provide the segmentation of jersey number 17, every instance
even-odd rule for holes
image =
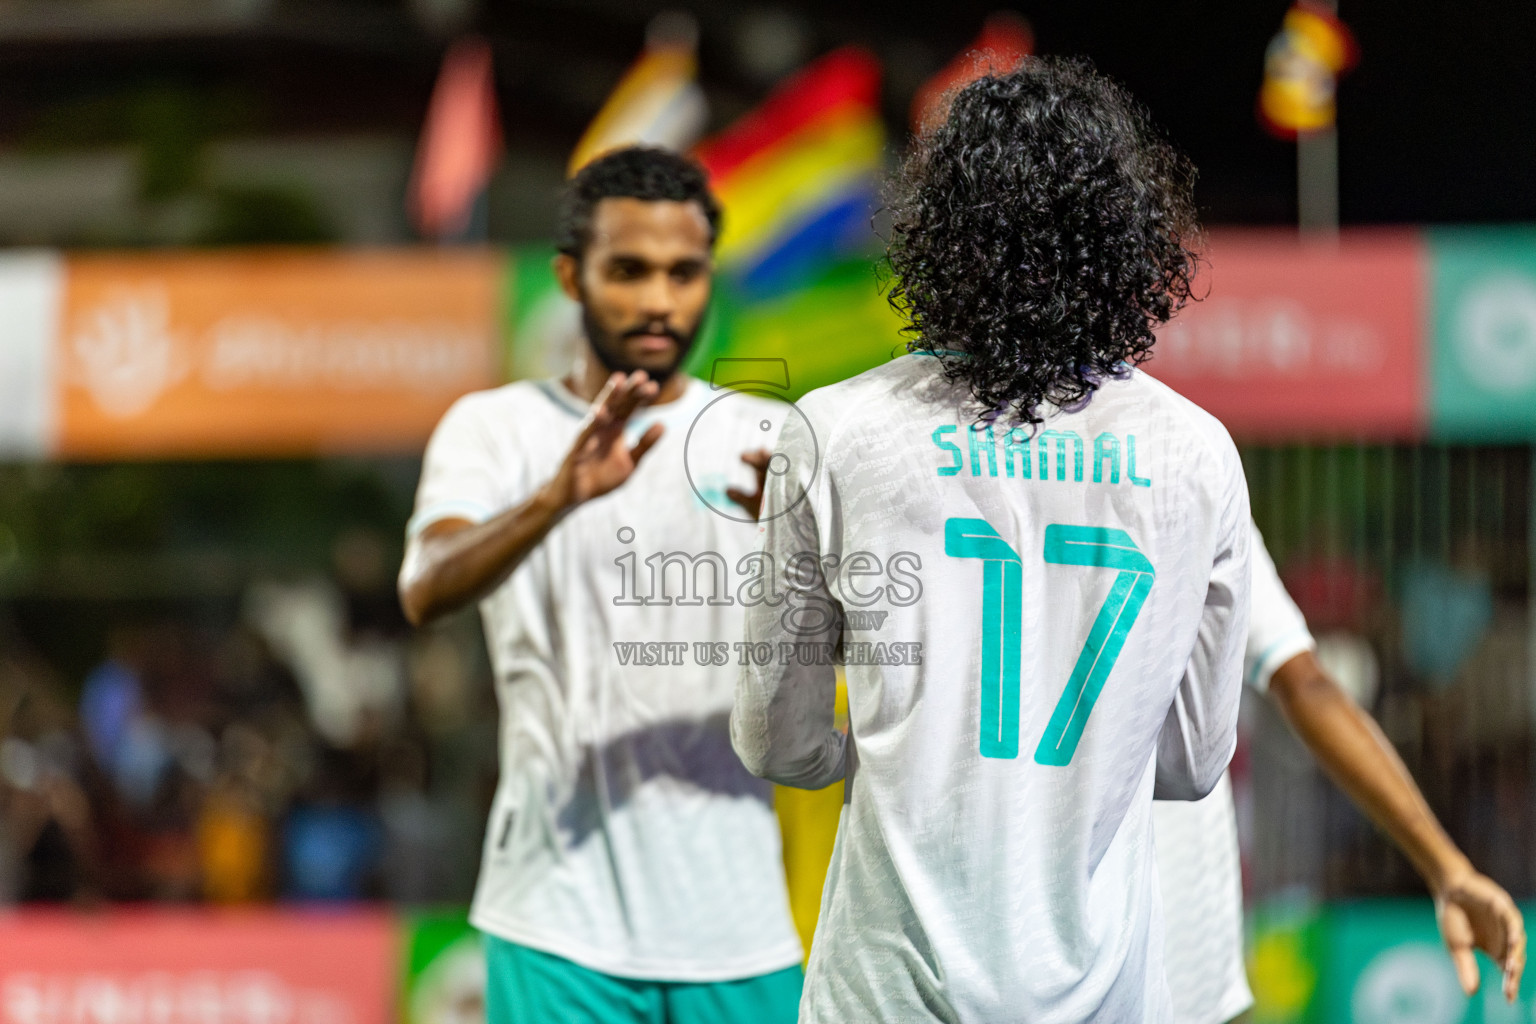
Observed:
[[[1152,586],[1155,573],[1152,565],[1126,532],[1112,528],[1051,524],[1044,531],[1044,558],[1047,563],[1113,569],[1118,573],[1091,627],[1085,643],[1033,756],[1036,764],[1062,766],[1071,761],[1096,702]],[[1020,707],[1020,654],[1022,614],[1022,573],[1020,557],[986,520],[973,518],[949,518],[945,524],[945,554],[952,557],[978,559],[983,562],[980,754],[992,758],[1017,758],[1019,749]]]

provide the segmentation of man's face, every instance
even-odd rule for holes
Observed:
[[[591,240],[580,261],[565,255],[557,257],[556,272],[565,291],[582,304],[585,333],[597,357],[609,371],[645,370],[654,380],[665,381],[681,365],[701,324],[710,297],[712,270],[709,225],[701,207],[695,202],[655,201],[627,198],[601,199],[594,211]]]

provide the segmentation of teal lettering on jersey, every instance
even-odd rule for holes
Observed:
[[[1130,481],[1134,486],[1145,487],[1152,487],[1151,478],[1137,477],[1136,466],[1136,435],[1127,435],[1127,475]]]
[[[971,477],[998,477],[998,440],[992,424],[972,423],[964,427],[948,424],[937,427],[930,435],[934,445],[943,451],[947,463],[936,466],[937,475],[946,477],[962,475],[968,459]],[[1120,485],[1122,477],[1122,451],[1127,482],[1134,486],[1151,487],[1151,479],[1137,475],[1136,435],[1126,435],[1123,446],[1120,436],[1107,431],[1093,438],[1091,482],[1097,484]],[[1052,428],[1041,432],[1033,438],[1038,456],[1038,480],[1050,482],[1052,445],[1054,440],[1056,482],[1067,482],[1068,450],[1071,454],[1071,482],[1083,483],[1086,443],[1076,431]],[[1029,480],[1037,478],[1032,470],[1030,429],[1023,426],[1012,426],[1002,438],[1002,462],[1006,477]],[[964,449],[946,436],[957,434],[963,428],[969,443]]]
[[[984,434],[985,440],[985,455],[988,465],[988,476],[997,477],[995,441],[993,431],[989,424],[972,423],[968,429],[971,472],[972,477],[980,476],[980,441]]]
[[[1074,481],[1081,483],[1083,479],[1084,445],[1082,438],[1074,431],[1052,429],[1042,432],[1039,436],[1039,457],[1040,477],[1042,481],[1049,479],[1049,443],[1052,438],[1056,439],[1057,467],[1056,480],[1063,482],[1066,478],[1066,466],[1068,439],[1073,443],[1074,465]]]
[[[1120,477],[1120,442],[1113,433],[1103,432],[1095,439],[1094,446],[1092,479],[1094,483],[1103,483],[1103,469],[1106,462],[1109,466],[1109,483],[1118,485]]]
[[[980,755],[990,758],[1017,758],[1019,746],[1020,639],[1022,615],[1022,581],[1020,557],[984,519],[950,518],[945,523],[945,553],[951,557],[983,560],[982,644],[981,661]]]
[[[1089,634],[1035,753],[1036,763],[1058,767],[1070,763],[1093,708],[1150,591],[1155,575],[1153,567],[1128,534],[1119,529],[1051,524],[1045,530],[1045,560],[1049,563],[1119,570],[1109,594],[1091,626]]]
[[[1118,570],[1109,594],[1096,616],[1082,650],[1034,754],[1036,764],[1063,767],[1071,762],[1093,709],[1152,587],[1155,569],[1127,533],[1119,529],[1051,524],[1045,529],[1044,556],[1046,563]],[[945,555],[983,561],[983,576],[979,752],[983,757],[1009,759],[1018,757],[1020,721],[1020,664],[1022,621],[1022,568],[1019,556],[986,520],[955,517],[945,521]]]
[[[954,476],[960,472],[964,461],[962,451],[957,445],[943,439],[942,435],[949,433],[955,433],[958,428],[954,425],[946,425],[936,428],[933,432],[931,437],[935,445],[947,451],[953,456],[954,462],[949,466],[938,466],[938,476]]]
[[[1030,438],[1028,432],[1021,425],[1011,428],[1005,440],[1004,459],[1007,474],[1010,478],[1015,476],[1015,455],[1019,456],[1020,475],[1021,479],[1031,479],[1030,446]]]

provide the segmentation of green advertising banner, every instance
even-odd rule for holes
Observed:
[[[1536,227],[1431,230],[1428,235],[1431,260],[1430,333],[1430,418],[1432,435],[1449,440],[1488,441],[1536,439]]]
[[[467,910],[460,908],[435,912],[404,913],[400,918],[401,943],[400,1020],[405,1024],[485,1024],[484,994],[486,974],[479,933],[468,924]]]
[[[1248,974],[1256,1002],[1250,1018],[1257,1024],[1528,1024],[1536,1018],[1536,998],[1527,982],[1514,1005],[1503,1001],[1501,972],[1486,957],[1478,956],[1482,972],[1480,992],[1470,998],[1463,995],[1450,959],[1440,939],[1431,902],[1426,899],[1374,899],[1317,905],[1281,900],[1249,910]],[[1529,918],[1532,907],[1521,907]]]
[[[1480,991],[1470,999],[1463,994],[1450,959],[1440,940],[1432,906],[1427,900],[1377,900],[1332,904],[1327,911],[1325,954],[1320,968],[1319,1021],[1351,1021],[1357,1024],[1499,1024],[1532,1021],[1536,1005],[1527,983],[1514,1004],[1506,1003],[1501,992],[1501,973],[1486,957],[1478,956],[1482,972]],[[1529,917],[1533,909],[1527,905],[1521,910]]]
[[[1323,921],[1322,907],[1303,893],[1272,898],[1245,913],[1248,981],[1254,997],[1254,1006],[1249,1016],[1253,1024],[1296,1024],[1313,1019],[1312,1012],[1317,991]]]

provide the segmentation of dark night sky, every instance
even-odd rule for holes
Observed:
[[[1344,0],[1341,15],[1357,34],[1364,61],[1340,86],[1341,214],[1346,223],[1536,221],[1536,60],[1536,3],[1432,0],[1366,5]],[[0,142],[28,142],[51,111],[155,83],[178,83],[211,95],[238,95],[253,120],[243,130],[292,133],[417,130],[443,43],[415,27],[397,0],[333,0],[329,3],[279,4],[266,23],[253,30],[89,37],[8,34],[0,19]],[[1294,147],[1265,136],[1253,114],[1265,45],[1279,27],[1285,1],[1240,2],[1205,0],[1059,0],[1014,8],[1033,22],[1041,52],[1087,55],[1139,95],[1200,170],[1199,197],[1208,223],[1277,223],[1294,218]],[[495,43],[509,147],[552,163],[567,153],[604,94],[638,50],[645,24],[663,6],[692,6],[702,26],[701,77],[718,121],[755,103],[767,87],[741,69],[735,42],[743,16],[764,6],[736,0],[681,5],[623,0],[542,0],[483,4],[475,25]],[[961,0],[922,4],[841,0],[781,5],[803,22],[812,54],[848,41],[869,44],[888,63],[887,114],[899,130],[913,85],[967,43],[996,3]]]
[[[1536,59],[1536,4],[1482,0],[1360,4],[1342,0],[1340,15],[1356,33],[1363,61],[1340,85],[1341,216],[1348,223],[1536,220]],[[1209,220],[1220,222],[1273,222],[1295,217],[1294,147],[1267,137],[1253,117],[1264,48],[1279,26],[1286,1],[1224,2],[1209,0],[1062,0],[1016,8],[1034,23],[1040,52],[1083,54],[1130,87],[1192,158],[1201,172],[1200,200]],[[967,2],[898,5],[908,12],[892,18],[892,5],[862,1],[837,5],[847,22],[884,25],[945,50],[961,47],[994,4]]]

